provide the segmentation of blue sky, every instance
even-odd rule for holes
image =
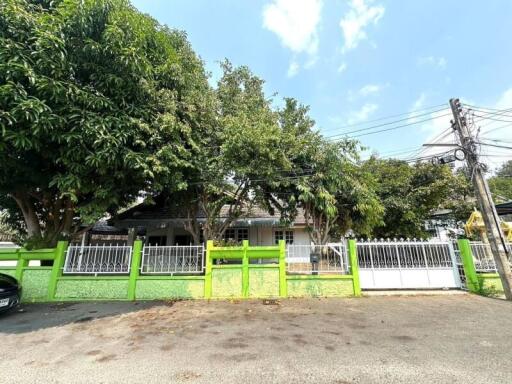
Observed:
[[[195,51],[202,57],[214,80],[219,76],[218,61],[227,58],[237,65],[248,65],[253,72],[265,80],[268,95],[278,92],[275,103],[282,97],[293,97],[308,105],[319,129],[327,136],[375,125],[372,120],[392,115],[404,114],[445,103],[452,97],[458,97],[477,105],[500,108],[512,107],[512,53],[510,41],[512,34],[512,1],[506,0],[436,0],[393,1],[373,0],[268,0],[250,1],[228,0],[136,0],[132,3],[141,11],[148,13],[162,23],[186,31]],[[414,149],[449,127],[449,117],[438,117],[448,111],[441,111],[430,114],[435,120],[382,133],[360,137],[363,144],[385,156],[395,153],[406,157],[419,153]],[[511,127],[490,133],[488,137],[512,140]],[[502,157],[487,158],[494,163],[502,161]],[[401,154],[402,149],[413,151]]]

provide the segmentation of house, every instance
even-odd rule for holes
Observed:
[[[142,203],[125,211],[108,222],[120,231],[127,230],[132,233],[145,236],[145,244],[158,245],[189,245],[193,243],[193,237],[185,228],[189,219],[185,207],[170,206],[157,200],[153,205]],[[224,233],[224,239],[239,243],[247,239],[251,245],[273,245],[283,238],[288,244],[310,245],[309,235],[306,230],[306,223],[303,210],[299,209],[298,214],[293,223],[286,227],[282,227],[279,212],[273,215],[258,207],[254,207],[245,213],[244,217],[236,220]],[[221,209],[219,220],[225,220],[229,209],[227,205]],[[205,222],[205,212],[198,212],[196,218],[200,225]]]

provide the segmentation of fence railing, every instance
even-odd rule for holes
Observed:
[[[63,274],[128,274],[130,271],[130,266],[132,254],[132,246],[126,246],[112,245],[90,246],[73,245],[68,247],[63,270]]]
[[[356,243],[359,264],[359,268],[398,269],[429,268],[448,268],[453,266],[452,255],[453,249],[451,243],[445,242],[415,241],[393,240],[361,240]]]
[[[292,274],[349,274],[350,270],[346,246],[342,243],[330,243],[325,245],[304,245],[288,244],[286,248],[286,263],[287,273]]]
[[[141,273],[146,274],[164,274],[168,275],[181,274],[200,274],[204,272],[204,245],[194,246],[154,246],[148,245],[143,247],[143,253],[141,267]]]
[[[496,273],[497,271],[496,264],[492,252],[490,245],[488,243],[473,241],[475,242],[470,242],[471,249],[473,256],[474,265],[477,272],[490,273]],[[512,249],[510,244],[507,243],[508,249]],[[510,261],[512,268],[512,258]]]

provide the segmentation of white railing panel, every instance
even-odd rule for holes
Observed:
[[[460,287],[460,279],[453,245],[449,242],[436,241],[398,240],[385,240],[363,240],[356,243],[360,274],[361,288],[366,289],[426,289],[453,288]]]
[[[106,245],[86,246],[74,245],[70,245],[67,250],[63,271],[64,274],[128,274],[130,269],[132,250],[132,246]]]
[[[204,270],[204,245],[194,246],[154,246],[148,245],[143,247],[143,256],[141,266],[141,273],[146,274],[156,274],[169,275],[180,274],[184,275],[193,274],[201,274]]]
[[[477,272],[490,273],[496,273],[497,271],[496,264],[492,252],[491,248],[489,243],[480,242],[474,241],[475,242],[470,242],[471,250],[472,251],[475,268]],[[511,249],[511,244],[508,242],[507,246],[510,251]],[[510,263],[512,268],[512,254],[511,256]]]
[[[286,248],[286,263],[287,273],[295,274],[349,274],[350,270],[349,266],[346,246],[342,243],[330,243],[323,245],[306,245],[288,244]],[[312,263],[311,255],[317,255],[319,262]]]
[[[388,269],[446,268],[453,267],[453,261],[451,244],[447,242],[413,241],[395,241],[359,241],[356,243],[359,263],[359,268]]]

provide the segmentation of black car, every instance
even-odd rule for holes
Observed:
[[[3,312],[15,307],[20,303],[21,295],[21,288],[18,284],[16,279],[8,275],[0,273],[0,312]]]

